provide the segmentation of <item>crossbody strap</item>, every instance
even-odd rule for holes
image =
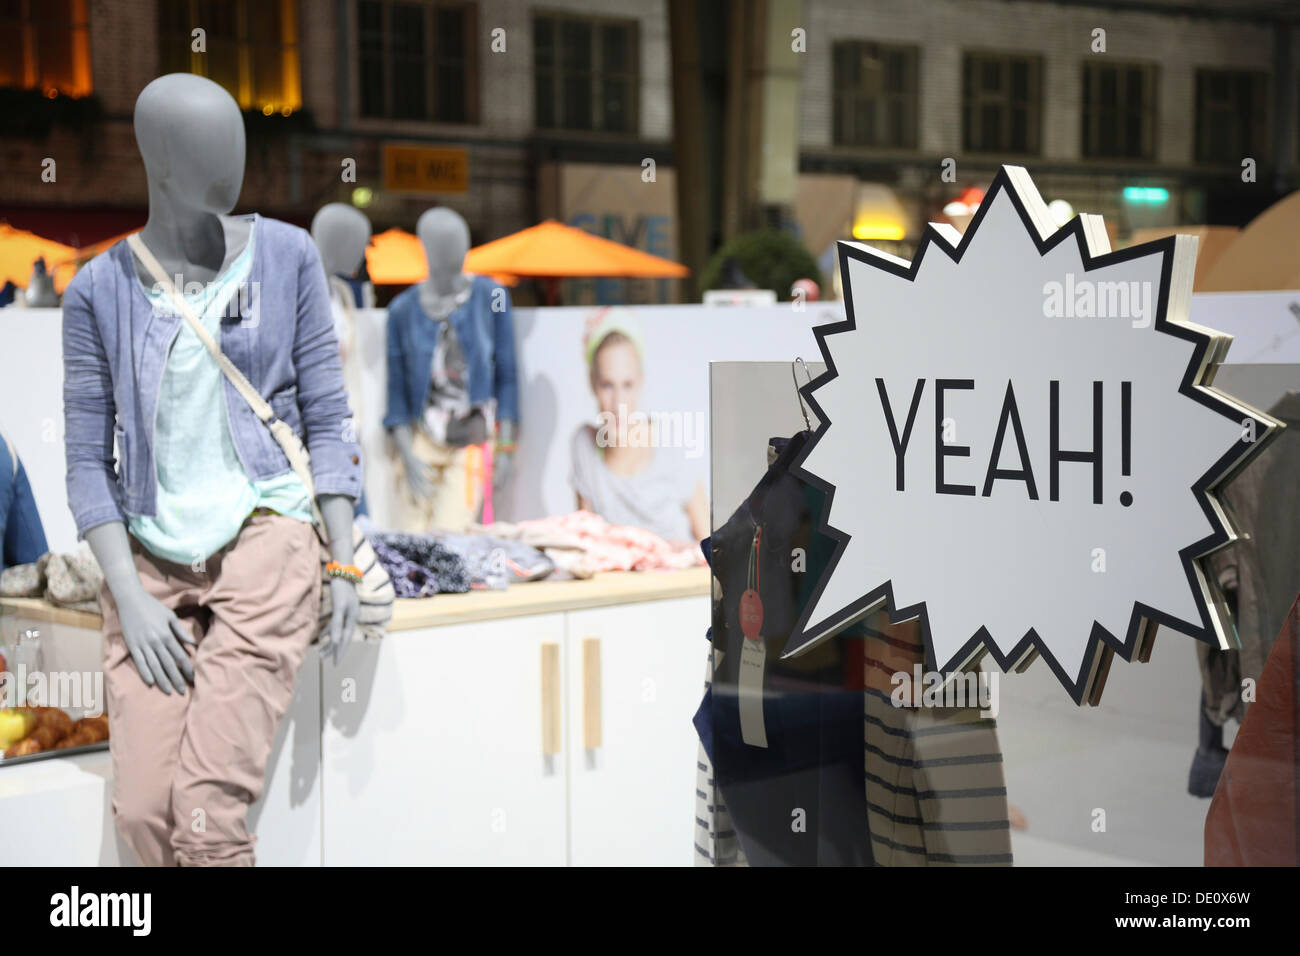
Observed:
[[[309,452],[289,425],[276,417],[272,408],[222,350],[211,334],[196,315],[188,302],[176,288],[159,262],[145,244],[137,231],[127,238],[128,245],[158,285],[170,298],[191,329],[210,353],[222,372],[260,420],[265,424],[284,452],[292,468],[306,488],[314,521],[318,529],[323,531],[324,525],[315,497]]]

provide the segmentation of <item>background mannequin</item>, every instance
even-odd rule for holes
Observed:
[[[102,447],[97,416],[110,414],[114,395],[130,391],[129,375],[139,375],[139,365],[122,365],[115,349],[97,344],[96,281],[117,281],[118,263],[132,262],[146,289],[155,281],[122,243],[81,271],[65,297],[65,406],[68,418],[69,502],[102,569],[112,601],[111,611],[141,681],[166,695],[181,694],[196,677],[191,655],[180,644],[198,646],[187,623],[148,590],[141,573],[143,548],[129,537],[124,520],[99,520],[104,513],[98,498],[89,506],[80,494],[105,494],[101,466],[87,461],[113,449]],[[135,131],[148,177],[149,219],[140,236],[179,289],[204,288],[241,255],[253,231],[254,219],[227,217],[238,197],[244,172],[245,138],[240,109],[227,92],[209,80],[187,73],[158,77],[142,91],[135,107]],[[186,829],[181,822],[161,819],[168,809],[170,780],[147,780],[150,769],[161,775],[174,771],[176,754],[156,752],[175,743],[150,742],[121,742],[133,779],[124,781],[115,764],[115,813],[125,788],[137,853],[147,862],[171,861],[166,831]],[[291,693],[296,665],[208,655],[204,673],[222,677],[233,669],[238,692],[224,703],[236,707],[251,694],[265,693],[275,704],[231,719],[269,722],[271,735]],[[241,863],[252,862],[251,840],[244,829],[243,812],[260,786],[266,755],[236,749],[223,768],[231,775],[223,789],[230,805],[211,853]],[[258,529],[245,554],[276,544],[276,529],[291,529],[295,556],[281,560],[302,570],[310,559],[319,583],[318,545],[309,524],[278,515],[258,518],[258,511],[244,519],[239,542],[255,524]],[[333,559],[342,564],[352,564],[352,497],[323,493],[317,497]],[[354,632],[359,600],[353,583],[336,577],[329,582],[334,611],[323,647],[337,656]],[[269,613],[240,624],[239,595],[256,591],[256,582],[230,579],[225,617],[254,638],[268,626]],[[118,406],[118,497],[128,475],[121,440],[149,442],[128,409]],[[134,343],[142,305],[137,303],[119,311],[115,334]],[[257,244],[278,242],[281,251],[294,242],[291,226],[262,219],[267,234]],[[288,277],[276,277],[279,285],[312,281],[314,250]],[[342,407],[342,376],[325,365],[315,381],[337,380],[329,411]],[[315,633],[296,605],[282,610],[298,634]],[[208,557],[214,582],[233,559],[223,550]],[[183,739],[195,747],[192,709],[182,714]],[[263,342],[262,348],[299,349],[299,342]],[[197,847],[195,857],[209,863],[207,847]],[[197,560],[191,570],[206,575],[210,568]],[[143,710],[154,706],[141,699],[130,706]],[[221,707],[222,700],[209,700],[207,708]],[[292,251],[307,255],[300,241]],[[210,810],[214,828],[218,810]]]
[[[494,489],[502,488],[509,475],[517,433],[517,410],[499,401],[502,387],[514,395],[513,326],[509,319],[509,298],[505,290],[486,279],[465,274],[463,268],[470,241],[468,226],[460,215],[445,206],[426,211],[417,222],[417,232],[426,253],[428,277],[414,289],[419,314],[413,317],[414,323],[455,324],[453,319],[462,309],[504,311],[504,321],[494,322],[491,347],[498,387],[495,428],[497,433],[492,465]],[[435,470],[416,448],[419,408],[408,408],[406,415],[396,414],[392,406],[394,366],[392,351],[393,337],[390,329],[390,409],[385,421],[392,433],[408,492],[417,503],[427,503],[437,492]],[[394,308],[406,315],[411,303],[395,300],[390,309],[390,325],[394,322]],[[476,282],[481,301],[474,304]],[[422,404],[423,396],[414,396]]]
[[[355,310],[357,306],[354,290],[344,277],[355,277],[363,265],[372,230],[368,217],[354,206],[344,203],[330,203],[318,210],[312,220],[311,235],[319,251],[328,280],[344,375],[355,424],[364,418],[361,403],[361,370],[355,341],[356,333]],[[364,505],[358,504],[357,513],[365,513]]]
[[[364,213],[350,204],[337,202],[325,205],[314,215],[310,232],[319,250],[324,268],[328,277],[345,276],[354,277],[360,270],[371,235],[371,223]],[[336,287],[331,283],[331,291]]]

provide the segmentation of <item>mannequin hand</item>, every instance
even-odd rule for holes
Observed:
[[[435,477],[433,469],[412,454],[403,456],[405,473],[410,491],[417,501],[426,500],[433,496],[435,485]]]
[[[336,666],[355,630],[359,616],[359,599],[355,583],[343,578],[331,577],[328,582],[331,603],[331,619],[320,643],[322,657],[330,653]],[[328,539],[328,550],[333,560],[343,565],[351,565],[354,559],[353,531],[354,509],[352,498],[335,494],[322,494],[317,498]]]
[[[504,451],[495,451],[492,460],[492,484],[494,492],[499,492],[504,486],[512,473],[514,452]]]
[[[331,655],[333,663],[337,665],[353,635],[357,624],[359,609],[359,600],[355,584],[343,578],[331,578],[329,584],[332,607],[332,614],[328,629],[320,644],[321,655]]]
[[[172,611],[139,587],[121,596],[114,595],[124,640],[139,674],[147,685],[156,686],[165,693],[185,694],[185,682],[194,683],[193,667],[181,642],[194,646],[196,642],[185,626]]]
[[[433,495],[435,484],[435,476],[432,469],[418,458],[414,450],[413,443],[413,427],[409,424],[398,424],[392,428],[392,437],[403,464],[406,480],[411,493],[417,501],[427,500]]]
[[[514,446],[518,439],[518,427],[515,421],[504,419],[497,423],[497,444],[494,449],[492,486],[494,492],[500,491],[509,479],[513,471]]]

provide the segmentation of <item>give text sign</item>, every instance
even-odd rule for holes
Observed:
[[[834,494],[822,531],[838,539],[834,558],[817,583],[786,654],[797,654],[884,603],[895,621],[920,618],[932,668],[950,672],[967,666],[987,650],[1004,670],[1040,651],[1078,703],[1091,694],[1102,657],[1112,650],[1131,660],[1150,621],[1226,647],[1230,635],[1198,561],[1233,537],[1213,491],[1272,436],[1279,423],[1202,383],[1228,347],[1226,337],[1186,324],[1196,240],[1183,236],[1111,253],[1099,217],[1080,216],[1058,231],[1023,168],[1003,167],[964,237],[948,226],[929,227],[911,263],[854,243],[840,244],[847,321],[816,330],[828,371],[804,390],[823,423],[800,465],[805,476]]]

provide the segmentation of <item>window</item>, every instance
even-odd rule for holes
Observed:
[[[92,93],[87,16],[87,0],[0,0],[0,86],[23,89],[39,89],[51,96],[62,94],[79,98]]]
[[[1035,56],[993,53],[967,53],[964,58],[963,99],[964,108],[963,149],[969,152],[1037,155],[1040,151],[1042,96],[1042,59]]]
[[[550,13],[533,18],[535,114],[537,128],[632,133],[637,131],[637,98],[639,94],[638,33],[636,21],[582,18]]]
[[[1201,69],[1196,72],[1196,132],[1195,157],[1199,162],[1237,166],[1245,156],[1262,160],[1267,148],[1267,94],[1269,75],[1262,72],[1211,70]]]
[[[882,45],[870,42],[846,41],[833,46],[834,143],[842,145],[915,149],[917,142],[918,86],[918,51],[916,47]]]
[[[1153,159],[1155,152],[1156,88],[1156,67],[1147,65],[1127,64],[1085,64],[1083,74],[1082,155],[1086,158]]]
[[[360,0],[358,6],[360,93],[360,114],[365,117],[452,123],[477,123],[477,60],[476,9],[473,4],[422,0]]]
[[[225,88],[243,109],[259,109],[268,114],[275,112],[290,113],[301,107],[300,71],[295,0],[169,0],[159,3],[159,53],[161,73],[188,72],[207,77]],[[202,50],[196,50],[197,39],[193,31],[202,29]]]

